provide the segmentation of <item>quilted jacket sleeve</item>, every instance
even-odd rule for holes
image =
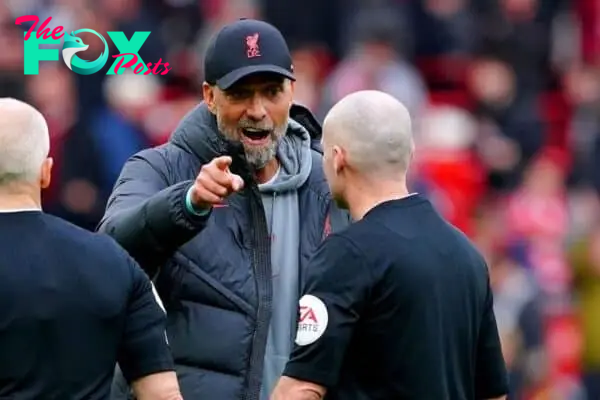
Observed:
[[[97,229],[112,236],[140,265],[152,277],[164,262],[171,257],[175,250],[191,239],[202,230],[210,214],[200,217],[190,214],[185,207],[185,194],[194,181],[185,181],[170,185],[168,167],[159,149],[148,149],[137,154],[127,161],[108,201],[104,216]]]

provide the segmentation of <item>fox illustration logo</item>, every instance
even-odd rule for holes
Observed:
[[[97,72],[104,66],[108,58],[108,45],[103,36],[90,29],[82,29],[64,35],[64,42],[62,50],[63,59],[68,68],[77,73],[87,75]],[[86,50],[90,47],[84,43],[82,39],[76,36],[77,34],[82,32],[87,32],[92,33],[99,37],[103,42],[105,47],[99,58],[93,61],[89,61],[83,60],[75,54]]]

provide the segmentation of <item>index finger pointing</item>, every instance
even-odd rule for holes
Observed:
[[[222,157],[215,158],[213,161],[217,167],[221,170],[225,171],[230,166],[232,162],[232,158],[229,156],[220,156]]]

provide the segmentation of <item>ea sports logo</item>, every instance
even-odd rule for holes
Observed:
[[[299,322],[304,324],[311,325],[316,331],[318,324],[318,320],[315,313],[313,309],[307,306],[301,306],[300,309],[300,318]]]
[[[328,314],[325,304],[318,298],[312,295],[304,295],[299,302],[299,316],[296,339],[295,341],[297,345],[303,346],[314,343],[316,341],[321,337],[327,328],[328,320]]]

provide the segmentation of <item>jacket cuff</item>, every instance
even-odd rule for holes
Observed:
[[[172,232],[173,227],[175,226],[189,233],[196,232],[203,228],[210,214],[200,216],[192,214],[186,209],[185,202],[185,198],[188,190],[192,183],[191,181],[187,181],[178,183],[161,191],[150,199],[145,208],[145,213],[149,227],[159,237],[158,232]]]
[[[189,197],[193,182],[180,183],[182,189],[175,208],[176,212],[175,216],[176,220],[183,219],[192,226],[196,227],[204,224],[212,213],[212,208],[205,210],[200,210],[194,208]],[[189,207],[187,206],[189,201]]]
[[[193,186],[191,186],[187,189],[186,193],[185,202],[185,206],[187,211],[195,216],[202,217],[209,215],[212,209],[212,207],[207,208],[203,209],[196,208],[193,204],[191,200],[191,194]]]

